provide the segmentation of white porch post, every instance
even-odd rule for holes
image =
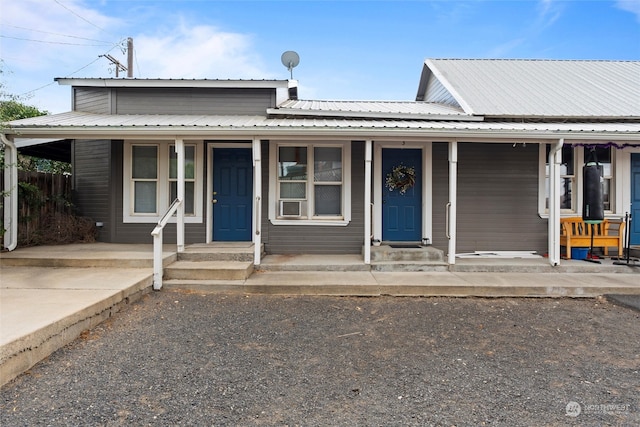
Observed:
[[[254,265],[260,265],[261,261],[261,234],[262,208],[261,196],[262,192],[262,181],[261,176],[262,172],[261,163],[261,142],[259,138],[254,138],[252,144],[253,159],[254,191],[255,204],[254,209],[253,239],[254,247]]]
[[[18,231],[18,184],[17,161],[17,149],[13,142],[4,135],[6,134],[0,134],[2,143],[4,144],[5,159],[4,180],[4,225],[7,229],[4,235],[4,246],[7,250],[12,251],[17,247]]]
[[[428,239],[429,243],[433,243],[433,175],[432,152],[432,142],[427,142],[423,149],[423,178],[422,182],[423,188],[423,198],[422,205],[423,209],[422,228],[423,229],[422,238]]]
[[[457,212],[457,170],[458,154],[457,141],[453,141],[449,143],[449,151],[448,155],[449,159],[449,202],[447,205],[446,220],[446,233],[449,240],[448,245],[448,263],[451,265],[455,264],[456,246]]]
[[[372,211],[371,198],[372,150],[372,140],[365,140],[365,154],[364,199],[364,264],[371,264],[371,215]]]
[[[564,144],[564,139],[560,139],[557,143],[553,144],[550,151],[548,160],[549,166],[549,206],[548,229],[548,258],[549,262],[552,266],[556,266],[560,264],[560,189],[560,167],[562,160],[562,148]]]
[[[177,155],[177,197],[181,202],[177,210],[176,232],[177,244],[177,252],[183,252],[185,243],[184,244],[185,228],[184,222],[185,204],[185,158],[184,141],[181,139],[175,139],[175,151]]]

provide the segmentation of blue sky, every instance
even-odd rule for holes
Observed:
[[[352,99],[411,100],[415,98],[422,65],[426,58],[499,58],[640,60],[640,0],[598,1],[485,1],[481,0],[465,1],[219,1],[178,0],[170,1],[100,0],[0,0],[0,56],[2,60],[2,83],[6,92],[25,96],[24,102],[53,113],[68,111],[70,106],[70,88],[53,83],[54,77],[115,77],[108,60],[99,56],[108,53],[126,64],[126,56],[120,48],[126,37],[133,37],[135,54],[134,78],[287,79],[290,75],[279,59],[285,50],[296,50],[302,59],[292,75],[299,81],[299,96],[304,99]]]

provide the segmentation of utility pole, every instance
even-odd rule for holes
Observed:
[[[130,36],[128,39],[127,37],[127,77],[132,79],[133,75],[133,40]]]
[[[100,57],[104,57],[108,59],[115,67],[115,75],[118,79],[120,71],[127,71],[127,77],[132,79],[133,75],[133,40],[130,36],[127,40],[127,68],[118,60],[109,54],[100,55]]]

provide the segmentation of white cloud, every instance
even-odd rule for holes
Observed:
[[[251,37],[243,34],[221,31],[214,27],[201,25],[197,26],[190,25],[186,22],[181,22],[161,36],[157,36],[146,34],[138,35],[134,39],[136,58],[139,69],[133,75],[149,78],[208,78],[212,79],[221,78],[265,78],[265,74],[259,57],[251,51]]]
[[[618,0],[615,4],[617,8],[630,12],[635,15],[637,20],[640,22],[640,0]]]
[[[53,82],[55,77],[115,77],[112,64],[99,56],[108,53],[126,65],[126,54],[119,49],[118,44],[130,36],[134,39],[134,77],[153,78],[208,78],[213,79],[254,78],[258,79],[271,78],[259,55],[254,51],[251,35],[224,31],[212,26],[201,25],[176,16],[169,17],[158,8],[148,8],[141,14],[134,16],[112,17],[102,13],[89,2],[78,0],[30,0],[8,1],[0,0],[0,31],[2,35],[3,87],[8,93],[19,95],[33,93],[25,102],[53,113],[68,111],[70,103],[69,88]]]

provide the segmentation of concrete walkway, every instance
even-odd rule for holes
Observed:
[[[152,245],[127,245],[87,244],[56,247],[28,248],[0,255],[0,386],[6,383],[58,349],[77,338],[80,334],[112,316],[124,305],[152,290]],[[640,270],[629,267],[616,268],[608,263],[598,264],[567,262],[562,273],[549,272],[544,260],[518,262],[498,259],[473,263],[460,261],[461,271],[437,272],[320,271],[299,267],[296,271],[258,270],[246,280],[178,285],[180,289],[212,292],[314,295],[358,295],[515,297],[592,297],[608,294],[640,296]],[[354,257],[324,258],[325,263],[347,263],[360,262]],[[176,253],[167,248],[165,252],[165,265],[176,259]],[[287,257],[288,263],[295,264],[296,258]]]

